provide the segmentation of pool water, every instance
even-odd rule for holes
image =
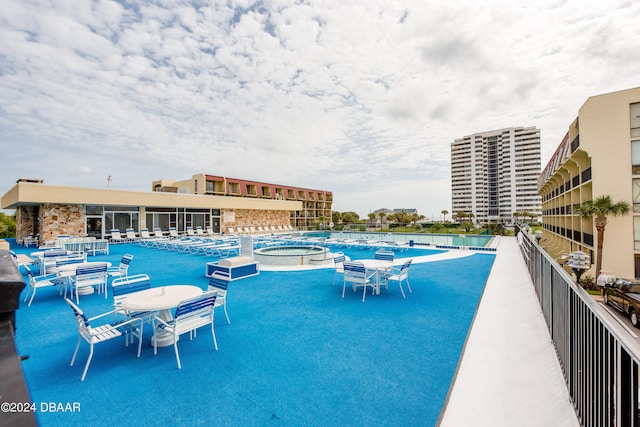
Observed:
[[[479,247],[484,247],[488,246],[494,237],[490,235],[474,235],[452,234],[434,234],[418,233],[414,234],[402,233],[360,232],[313,232],[304,234],[308,236],[313,237],[336,239],[375,240],[403,243],[410,243],[412,240],[414,244],[425,245],[441,245],[456,246]]]

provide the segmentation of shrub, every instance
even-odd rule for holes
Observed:
[[[579,284],[586,290],[599,290],[599,288],[596,284],[593,276],[592,276],[588,274],[584,274],[580,279]]]

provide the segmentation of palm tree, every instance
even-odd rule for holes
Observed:
[[[371,211],[368,215],[369,220],[369,224],[372,224],[373,227],[375,227],[375,223],[374,221],[376,217],[376,214],[372,212]]]
[[[443,221],[446,221],[446,216],[449,212],[446,210],[442,210],[441,213],[443,216]]]
[[[583,219],[593,217],[595,226],[597,233],[596,269],[595,274],[596,279],[600,274],[602,263],[602,255],[605,229],[607,224],[607,217],[611,216],[626,215],[630,210],[630,205],[625,201],[613,203],[610,196],[606,195],[602,195],[593,200],[586,201],[574,208],[574,212]]]

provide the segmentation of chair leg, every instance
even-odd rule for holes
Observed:
[[[407,277],[406,282],[407,286],[410,293],[412,293],[412,288],[411,290],[410,284],[408,279]]]
[[[402,282],[400,279],[398,282],[403,298],[406,299],[405,293],[402,286]]]
[[[177,336],[174,336],[174,346],[176,357],[178,368],[179,369],[181,369],[181,364],[179,356],[178,348],[177,343]]]
[[[346,282],[344,282],[343,287],[342,294],[342,298],[344,298],[346,286]]]
[[[229,316],[227,312],[226,303],[226,297],[223,305],[223,308],[228,324],[230,324],[230,320]]]
[[[93,343],[90,343],[90,351],[89,356],[84,369],[83,374],[81,378],[81,381],[84,381],[89,366],[92,359],[93,353],[93,347],[94,347]]]
[[[139,341],[138,348],[137,357],[139,358],[141,354],[141,349],[143,338],[143,329],[144,323],[142,322],[141,321],[140,328],[138,331],[138,337]],[[133,334],[132,337],[133,339]]]
[[[78,339],[77,345],[73,354],[72,359],[70,363],[70,366],[73,366],[74,364],[77,353],[80,346],[80,345],[82,338],[80,335]]]
[[[217,341],[214,329],[214,323],[212,320],[211,324],[212,338],[213,338],[214,346],[215,350],[219,350],[218,349]]]
[[[31,297],[28,304],[28,306],[29,308],[35,296],[36,292],[37,287],[36,289],[34,286],[33,290],[33,294],[32,292]]]

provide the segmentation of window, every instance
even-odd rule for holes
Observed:
[[[640,250],[640,217],[634,217],[634,249],[636,250]]]
[[[633,186],[633,212],[636,213],[640,213],[640,179],[635,179],[634,178],[632,188]]]
[[[631,144],[632,171],[633,174],[640,174],[640,141],[633,141]]]
[[[640,103],[635,103],[630,105],[630,116],[631,138],[640,138]]]

